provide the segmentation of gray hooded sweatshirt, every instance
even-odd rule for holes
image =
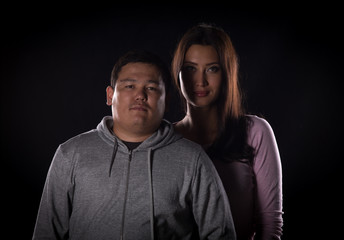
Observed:
[[[59,146],[49,169],[43,192],[33,236],[33,240],[44,239],[100,240],[119,239],[131,240],[160,239],[235,239],[235,230],[227,197],[220,179],[212,163],[200,146],[183,138],[175,133],[172,124],[164,120],[158,130],[135,149],[131,150],[111,132],[113,122],[112,117],[104,117],[100,124],[95,129],[72,138]]]

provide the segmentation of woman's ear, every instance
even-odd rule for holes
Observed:
[[[106,89],[106,104],[109,106],[113,105],[112,104],[112,100],[114,92],[114,90],[112,86],[108,86]]]

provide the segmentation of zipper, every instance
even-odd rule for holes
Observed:
[[[122,216],[121,229],[120,235],[120,239],[123,240],[124,238],[124,224],[125,222],[126,206],[128,194],[129,183],[130,167],[131,162],[132,158],[132,150],[130,150],[129,153],[128,163],[127,168],[128,169],[127,171],[126,184],[124,200]]]

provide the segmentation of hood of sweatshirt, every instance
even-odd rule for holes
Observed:
[[[169,121],[163,119],[160,126],[156,132],[154,133],[141,144],[136,148],[139,150],[150,149],[154,150],[163,147],[172,143],[178,140],[183,137],[180,135],[175,133],[173,126]],[[111,116],[107,116],[102,119],[102,121],[98,124],[97,129],[101,138],[109,144],[111,145],[115,144],[125,146],[123,142],[119,139],[117,137],[112,131],[113,125],[113,119]]]
[[[121,239],[194,239],[199,235],[200,239],[224,239],[223,236],[233,236],[226,239],[234,239],[234,230],[228,201],[220,180],[213,165],[200,146],[174,133],[173,125],[167,121],[163,120],[158,130],[132,151],[119,139],[112,133],[113,117],[104,117],[95,129],[78,135],[61,144],[57,150],[49,170],[37,220],[34,239],[96,239],[108,239],[112,238]]]
[[[149,186],[150,204],[150,215],[151,237],[152,240],[154,239],[154,202],[153,191],[152,168],[153,156],[152,152],[157,149],[164,147],[182,138],[182,136],[174,132],[174,129],[172,124],[166,120],[162,120],[159,128],[148,138],[144,141],[135,149],[132,151],[147,151],[147,166]],[[109,144],[113,146],[113,152],[111,160],[109,166],[109,177],[111,177],[112,169],[116,156],[117,150],[119,146],[125,149],[128,149],[126,145],[112,132],[113,126],[113,119],[111,116],[107,116],[102,119],[102,121],[98,124],[97,129],[98,133],[103,140]]]

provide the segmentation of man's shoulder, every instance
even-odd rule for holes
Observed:
[[[91,145],[98,141],[99,141],[99,137],[98,132],[94,129],[92,130],[78,134],[70,138],[64,142],[60,144],[60,148],[66,150],[68,150],[77,147]]]
[[[182,137],[175,142],[175,143],[187,149],[199,151],[203,149],[199,144],[183,137]]]
[[[177,155],[188,156],[193,156],[195,157],[200,155],[204,150],[201,145],[198,144],[194,142],[183,137],[181,137],[170,145],[169,145]]]

